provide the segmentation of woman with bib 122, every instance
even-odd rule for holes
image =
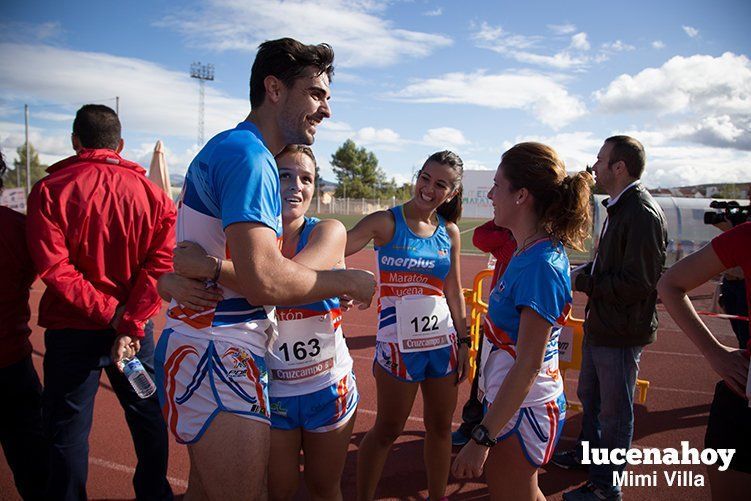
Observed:
[[[539,143],[520,143],[504,153],[488,196],[493,202],[495,224],[511,229],[518,247],[504,274],[492,289],[488,302],[479,390],[483,393],[486,412],[482,422],[472,430],[472,438],[456,457],[451,471],[459,478],[480,477],[484,467],[491,500],[545,500],[537,481],[537,469],[549,460],[562,431],[566,409],[562,381],[558,369],[558,340],[561,324],[569,313],[572,301],[568,259],[564,246],[581,250],[589,232],[591,176],[584,171],[568,177],[563,162],[552,148]]]
[[[412,407],[418,388],[423,392],[425,433],[424,456],[430,497],[436,501],[445,495],[451,456],[451,421],[456,402],[458,385],[467,375],[469,338],[466,328],[465,307],[460,280],[460,235],[456,223],[461,213],[463,163],[457,155],[446,150],[431,155],[417,174],[413,198],[403,205],[368,215],[348,232],[346,255],[352,255],[373,240],[377,254],[379,283],[378,326],[373,370],[377,388],[377,415],[375,424],[362,440],[358,454],[357,481],[358,500],[374,499],[377,484],[390,448],[403,429]]]
[[[304,455],[304,478],[311,498],[317,500],[342,500],[340,483],[359,398],[352,368],[353,364],[342,333],[339,298],[331,298],[316,303],[299,306],[277,306],[276,313],[279,333],[265,357],[269,378],[268,390],[271,415],[271,441],[268,476],[270,500],[291,500],[298,491],[300,450]],[[316,163],[312,151],[308,146],[290,145],[277,155],[282,203],[283,255],[312,269],[327,269],[343,267],[346,233],[343,225],[337,220],[322,220],[305,216],[314,194]],[[175,253],[175,268],[177,272],[193,277],[208,277],[217,266],[198,245],[182,242]],[[203,282],[186,282],[184,277],[169,277],[161,284],[179,301],[178,294],[189,300],[177,287],[183,286],[203,287]],[[224,259],[219,284],[233,288],[234,265]]]

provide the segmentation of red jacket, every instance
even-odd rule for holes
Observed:
[[[498,279],[503,273],[512,258],[516,248],[516,242],[510,230],[495,225],[493,220],[491,220],[476,228],[473,233],[473,242],[474,246],[483,252],[491,253],[497,260],[491,282],[491,288],[494,287]]]
[[[29,299],[29,289],[35,278],[34,268],[27,248],[25,234],[25,216],[9,208],[0,206],[0,268],[2,275],[0,282],[0,368],[7,367],[20,361],[31,353],[31,345],[28,338],[31,332],[28,323],[30,318]]]
[[[119,305],[126,306],[117,332],[142,338],[144,322],[159,311],[162,302],[155,287],[158,277],[172,269],[176,212],[173,201],[145,176],[145,171],[137,164],[124,159],[111,149],[80,150],[77,155],[56,163],[46,171],[50,174],[34,185],[28,200],[27,238],[30,252],[39,274],[47,287],[40,304],[39,325],[52,329],[69,328],[91,330],[108,329]]]

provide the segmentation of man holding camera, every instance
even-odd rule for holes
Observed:
[[[739,266],[725,271],[721,283],[719,305],[726,314],[748,317],[749,313],[746,292],[746,285],[743,273]],[[730,203],[713,201],[710,207],[724,209],[724,213],[706,212],[704,218],[705,224],[711,224],[724,232],[747,221],[749,217],[749,206],[744,207]],[[749,321],[731,319],[730,323],[738,341],[740,348],[744,348],[748,345],[749,337]],[[749,198],[751,201],[751,186],[749,186]]]

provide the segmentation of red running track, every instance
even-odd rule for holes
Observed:
[[[691,446],[701,449],[713,389],[717,378],[695,348],[660,306],[660,328],[657,341],[645,349],[641,363],[640,378],[649,380],[651,384],[646,405],[636,405],[635,443],[636,447],[679,448],[681,440],[688,440]],[[95,406],[94,424],[90,441],[89,497],[93,499],[134,499],[131,479],[136,458],[121,409],[104,376]],[[376,405],[375,386],[371,371],[375,338],[376,308],[364,311],[354,310],[345,314],[344,327],[362,396],[342,482],[345,499],[354,499],[356,454],[358,445],[366,432],[374,424]],[[423,499],[427,498],[426,481],[422,458],[422,402],[419,395],[402,436],[392,448],[377,494],[379,499]],[[633,487],[624,489],[625,500],[701,500],[710,499],[705,467],[645,466],[631,468],[637,474],[657,472],[659,484],[655,487]],[[563,471],[551,465],[540,470],[539,479],[542,492],[550,499],[561,500],[561,493],[585,480],[585,473]],[[169,478],[177,495],[183,493],[187,484],[188,462],[186,448],[172,441],[170,445]],[[464,482],[451,478],[447,495],[456,500],[488,499],[488,493],[483,481]],[[44,331],[36,325],[36,312],[44,285],[37,281],[32,292],[34,361],[41,376]],[[684,469],[704,475],[706,487],[669,487],[662,474]],[[485,266],[486,260],[483,256],[462,256],[463,286],[471,288],[472,278]],[[18,499],[7,464],[3,459],[0,463],[0,499]],[[728,322],[717,319],[707,319],[708,324],[724,343],[732,346],[735,340]],[[561,447],[570,446],[578,433],[582,415],[571,413],[565,427]],[[374,269],[374,253],[368,249],[348,259],[348,266]],[[460,423],[461,407],[470,389],[465,383],[460,390],[460,404],[454,414],[454,423]],[[575,313],[581,318],[585,297],[575,294]],[[575,379],[570,376],[566,386],[567,394],[575,398]],[[155,319],[158,333],[163,323],[163,312]],[[306,493],[300,492],[297,498],[307,499]]]

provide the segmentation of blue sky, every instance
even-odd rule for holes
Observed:
[[[70,155],[69,135],[74,112],[82,103],[100,102],[114,106],[114,97],[119,95],[127,157],[147,165],[156,139],[164,140],[170,172],[183,173],[196,151],[198,86],[187,74],[192,61],[213,62],[217,79],[206,87],[206,137],[233,126],[248,114],[248,72],[259,42],[288,35],[308,43],[329,42],[336,52],[336,72],[332,87],[333,117],[319,128],[314,148],[325,179],[335,180],[329,165],[330,156],[347,137],[375,152],[388,176],[406,182],[429,154],[442,148],[457,151],[470,169],[495,169],[502,152],[520,140],[540,140],[558,149],[572,172],[592,163],[604,137],[625,132],[643,140],[649,160],[644,182],[651,187],[718,182],[751,181],[751,63],[749,59],[751,2],[739,0],[697,1],[538,1],[516,2],[369,0],[347,1],[210,0],[196,3],[154,0],[148,2],[82,1],[50,2],[10,0],[0,5],[0,146],[11,159],[23,139],[23,103],[31,108],[31,140],[47,164]]]

